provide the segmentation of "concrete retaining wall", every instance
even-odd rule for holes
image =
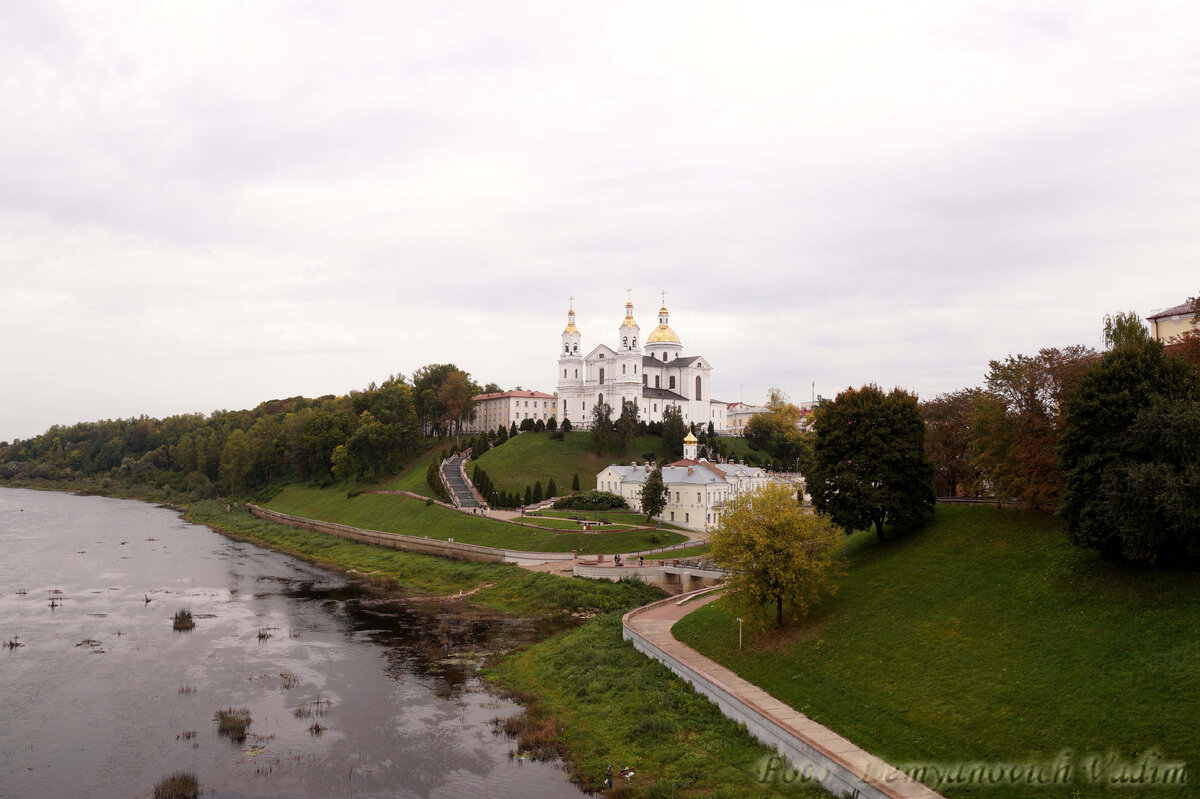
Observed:
[[[705,587],[710,587],[722,581],[726,575],[722,573],[660,565],[624,566],[619,568],[608,566],[598,566],[576,563],[572,570],[575,576],[604,579],[615,582],[624,577],[636,576],[645,582],[659,586],[668,592],[676,595]]]
[[[576,554],[572,552],[526,552],[370,530],[319,520],[310,519],[277,512],[249,504],[250,512],[257,517],[295,527],[333,535],[351,540],[417,553],[471,561],[533,564],[573,560]]]

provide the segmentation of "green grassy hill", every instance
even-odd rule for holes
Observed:
[[[930,785],[950,797],[1172,797],[1182,799],[1193,787],[1123,788],[1091,784],[1087,758],[1115,753],[1128,761],[1156,751],[1164,760],[1189,762],[1194,776],[1200,751],[1200,573],[1133,568],[1109,563],[1068,543],[1061,523],[1053,517],[1010,509],[940,506],[932,523],[920,533],[879,546],[870,532],[854,534],[843,549],[849,572],[840,579],[837,596],[823,603],[797,628],[781,635],[764,635],[743,651],[737,650],[737,625],[722,601],[696,611],[674,627],[676,636],[798,709],[894,764],[1051,761],[1068,749],[1075,768],[1070,785],[1053,786]]]
[[[542,552],[562,552],[574,550],[584,554],[626,553],[681,542],[685,536],[667,530],[623,531],[590,534],[515,525],[484,517],[469,515],[404,496],[369,494],[348,497],[344,488],[312,488],[293,486],[281,491],[266,507],[282,513],[335,522],[368,529],[447,540],[493,547]]]

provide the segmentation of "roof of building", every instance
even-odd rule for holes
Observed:
[[[1179,305],[1168,308],[1148,316],[1147,319],[1157,319],[1170,316],[1190,314],[1194,312],[1194,303],[1190,300]]]
[[[557,399],[554,395],[530,390],[519,389],[508,391],[476,395],[471,398],[475,402],[500,398],[527,398],[550,399]]]
[[[667,399],[687,402],[687,398],[676,392],[666,389],[643,386],[642,391],[643,398]]]
[[[688,484],[699,485],[726,482],[723,475],[711,468],[697,468],[693,466],[673,466],[669,465],[662,467],[662,476],[664,484],[669,485]],[[619,475],[621,483],[635,485],[644,483],[650,472],[643,466],[613,464],[603,471],[613,470]]]
[[[660,368],[667,367],[682,367],[689,366],[701,359],[702,356],[689,356],[677,358],[667,361],[660,360],[652,356],[643,355],[643,367],[647,367],[652,366]]]
[[[698,440],[690,430],[684,440],[684,444],[694,444],[698,442]]]

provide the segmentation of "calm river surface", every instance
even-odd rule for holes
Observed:
[[[582,797],[557,765],[509,758],[514,743],[495,732],[490,720],[519,712],[519,708],[486,692],[472,673],[481,653],[538,636],[529,624],[457,607],[387,600],[343,578],[278,553],[233,541],[180,519],[175,511],[139,502],[0,488],[0,644],[21,643],[0,648],[0,797],[149,797],[157,780],[177,770],[195,771],[203,789],[219,797]],[[214,712],[231,707],[249,709],[252,719],[247,740],[238,744],[218,735]],[[192,632],[173,632],[173,614],[184,607],[192,611],[197,625]]]

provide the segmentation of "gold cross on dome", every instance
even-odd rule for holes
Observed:
[[[627,290],[627,303],[631,304],[631,299],[632,289],[630,288],[628,289]]]
[[[572,313],[573,311],[573,303],[574,297],[570,295],[569,299],[570,303],[570,309]]]
[[[663,289],[661,293],[662,297],[662,306],[665,307],[665,297],[666,291],[664,290]]]

